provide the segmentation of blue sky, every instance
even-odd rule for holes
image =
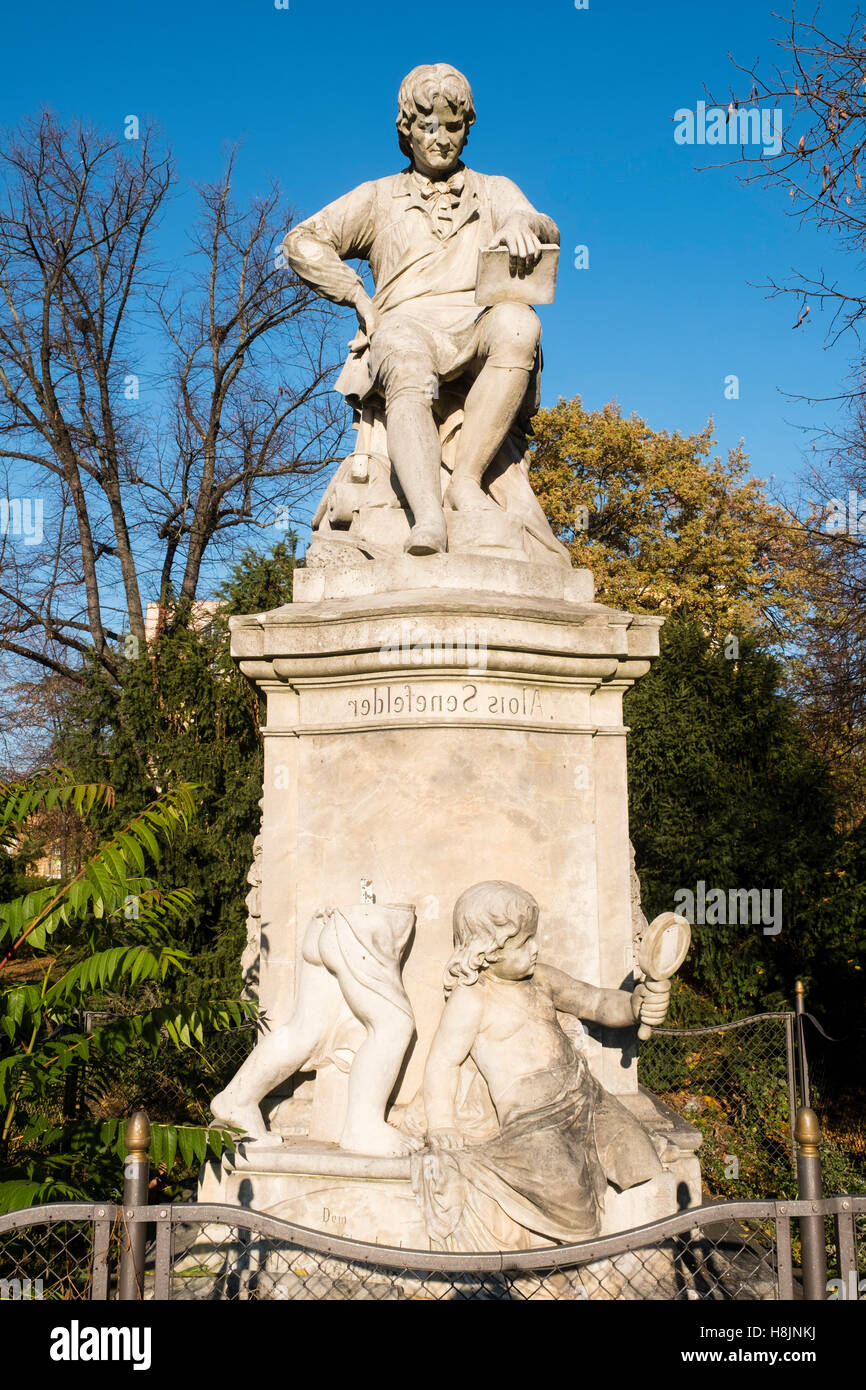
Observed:
[[[735,153],[675,144],[673,113],[712,94],[724,96],[734,75],[728,52],[745,64],[771,61],[781,29],[768,0],[729,0],[723,5],[697,5],[694,0],[590,0],[587,11],[566,0],[361,5],[345,0],[290,0],[286,10],[267,0],[217,0],[196,4],[150,0],[146,6],[44,2],[9,7],[4,18],[4,80],[0,98],[0,123],[7,127],[46,103],[62,117],[80,115],[119,132],[128,113],[158,120],[176,155],[181,179],[195,183],[218,175],[225,145],[242,141],[238,191],[253,192],[273,175],[304,216],[356,184],[403,167],[393,128],[399,80],[421,61],[453,61],[472,81],[478,113],[465,161],[483,171],[509,174],[561,226],[563,249],[556,305],[542,310],[545,354],[544,404],[579,393],[592,408],[614,398],[658,428],[694,431],[713,415],[721,449],[744,439],[756,475],[792,488],[808,445],[798,425],[819,426],[833,411],[787,400],[783,392],[834,395],[846,374],[848,348],[825,349],[821,315],[799,332],[793,298],[767,298],[762,283],[797,270],[855,273],[831,242],[787,217],[784,195],[739,184],[735,169],[696,170]],[[180,250],[189,203],[179,199],[163,233]],[[850,16],[849,5],[833,0],[822,9],[826,28],[839,32]],[[589,269],[574,269],[572,247],[589,246]],[[725,400],[725,377],[739,376],[739,400]]]

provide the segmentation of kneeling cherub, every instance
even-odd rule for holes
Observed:
[[[509,882],[487,880],[463,892],[454,909],[454,952],[445,970],[446,1005],[426,1063],[423,1088],[429,1151],[414,1158],[415,1186],[433,1241],[448,1248],[488,1248],[501,1237],[497,1209],[524,1230],[558,1241],[579,1240],[598,1233],[608,1180],[621,1190],[649,1180],[664,1171],[648,1134],[630,1112],[601,1086],[557,1020],[557,1010],[612,1028],[661,1024],[667,1011],[670,981],[648,981],[632,991],[596,988],[537,961],[538,903],[528,892]],[[486,1083],[501,1128],[497,1138],[467,1147],[455,1121],[461,1066],[470,1057]]]

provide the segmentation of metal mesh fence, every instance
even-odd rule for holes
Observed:
[[[446,1269],[424,1271],[412,1263],[391,1265],[317,1251],[307,1246],[260,1234],[248,1228],[217,1223],[186,1223],[175,1228],[175,1248],[170,1271],[168,1297],[178,1300],[327,1301],[602,1301],[690,1300],[735,1301],[773,1300],[779,1296],[772,1223],[742,1220],[695,1228],[676,1236],[599,1259],[592,1254],[536,1268],[506,1267],[493,1270]],[[146,1285],[145,1298],[154,1297],[155,1285],[152,1275]]]
[[[866,1031],[841,1041],[828,1038],[807,1013],[803,1020],[804,1035],[810,1085],[810,1101],[820,1120],[826,1148],[823,1158],[825,1190],[829,1195],[850,1190],[852,1183],[860,1188],[866,1185],[866,1101],[862,1081],[862,1060],[866,1052]]]
[[[28,1226],[0,1234],[0,1300],[85,1300],[93,1297],[94,1227],[91,1221],[65,1221]]]
[[[640,1047],[639,1080],[702,1132],[700,1156],[705,1188],[719,1196],[743,1198],[793,1195],[795,1189],[792,1134],[793,1082],[793,1031],[791,1014],[765,1014],[714,1029],[656,1029]]]
[[[193,1204],[126,1208],[64,1204],[0,1217],[0,1299],[105,1299],[118,1294],[117,1263],[136,1222],[151,1235],[140,1274],[143,1300],[212,1301],[682,1301],[745,1302],[802,1299],[800,1221],[819,1210],[827,1226],[827,1297],[854,1300],[866,1293],[866,1195],[788,1202],[723,1202],[680,1213],[645,1227],[572,1245],[515,1252],[464,1253],[415,1251],[368,1245],[307,1230],[261,1213],[222,1206]]]
[[[139,1107],[146,1109],[151,1120],[158,1123],[206,1125],[210,1120],[209,1103],[213,1095],[223,1089],[254,1046],[257,1035],[255,1024],[210,1033],[200,1047],[176,1048],[167,1037],[154,1054],[148,1050],[127,1052],[120,1058],[105,1057],[91,1064],[81,1075],[76,1102],[78,1113],[97,1120],[124,1117]]]
[[[763,1014],[712,1029],[658,1029],[640,1046],[639,1081],[702,1132],[700,1159],[706,1192],[730,1199],[794,1196],[795,1186],[791,1116],[795,1107],[795,1027],[792,1013]],[[256,1042],[257,1029],[254,1024],[209,1034],[200,1047],[176,1049],[167,1038],[154,1057],[148,1050],[100,1060],[79,1073],[75,1102],[77,1116],[96,1120],[125,1117],[141,1106],[155,1123],[204,1125],[210,1121],[209,1099],[227,1084]],[[866,1110],[860,1078],[852,1075],[856,1045],[834,1043],[823,1037],[807,1018],[804,1022],[813,1102],[826,1133],[822,1151],[826,1191],[831,1194],[866,1188]],[[69,1096],[56,1099],[68,1115]]]

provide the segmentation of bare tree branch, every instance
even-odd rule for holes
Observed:
[[[146,603],[171,591],[194,599],[239,526],[259,528],[275,519],[275,507],[298,504],[313,478],[337,459],[347,420],[328,390],[336,364],[335,311],[311,294],[273,254],[291,220],[276,188],[242,208],[232,199],[233,154],[218,182],[201,189],[191,262],[157,274],[150,261],[160,217],[176,186],[173,165],[151,130],[128,143],[79,124],[66,129],[48,112],[24,124],[0,149],[0,456],[8,465],[6,510],[32,503],[45,518],[43,535],[1,535],[0,650],[74,680],[89,653],[113,676],[124,658],[115,645],[126,631],[144,640]],[[167,366],[157,379],[138,365],[142,349]]]

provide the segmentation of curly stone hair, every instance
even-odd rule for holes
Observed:
[[[539,913],[538,903],[530,893],[509,881],[482,881],[468,889],[457,899],[453,914],[454,951],[445,968],[444,983],[446,995],[458,984],[472,985],[508,940],[524,931],[535,933]]]
[[[462,112],[465,118],[467,134],[476,117],[471,88],[466,77],[451,65],[439,63],[415,67],[402,81],[398,97],[398,113],[396,124],[400,149],[411,160],[411,145],[409,139],[409,130],[416,115],[431,112],[437,96],[443,96],[455,112]]]

